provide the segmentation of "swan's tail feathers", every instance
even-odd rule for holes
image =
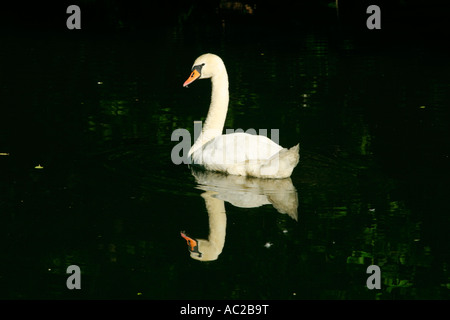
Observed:
[[[291,176],[293,170],[298,163],[300,158],[299,151],[299,143],[297,145],[289,149],[283,149],[269,159],[262,165],[260,169],[260,173],[261,177],[267,177],[286,178]]]

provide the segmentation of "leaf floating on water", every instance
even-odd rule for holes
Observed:
[[[44,167],[39,164],[40,165],[35,166],[35,169],[43,169]]]

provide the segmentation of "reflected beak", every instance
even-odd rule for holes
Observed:
[[[187,236],[184,232],[180,232],[181,236],[187,241],[189,251],[192,252],[198,253],[201,257],[201,254],[198,249],[198,242],[194,239]]]
[[[182,237],[186,240],[190,251],[194,251],[194,248],[198,246],[197,241],[187,236],[185,233],[182,232],[180,233]]]
[[[195,69],[194,69],[187,80],[184,82],[183,87],[185,87],[190,84],[194,81],[200,77],[200,72]]]

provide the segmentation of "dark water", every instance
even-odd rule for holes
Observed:
[[[318,21],[292,19],[278,25],[253,14],[228,11],[205,19],[200,13],[179,8],[172,22],[151,28],[127,27],[97,32],[57,30],[2,31],[0,54],[1,79],[0,180],[0,298],[7,299],[449,299],[450,286],[448,176],[449,154],[449,65],[443,37],[436,41],[396,28],[395,33],[359,31],[338,21],[331,5]],[[230,106],[225,128],[280,129],[280,145],[290,147],[300,142],[301,160],[287,185],[251,180],[227,181],[225,177],[193,175],[186,165],[173,165],[170,154],[177,141],[170,141],[173,130],[184,127],[193,133],[193,121],[205,118],[210,98],[210,81],[198,81],[185,90],[182,86],[196,57],[206,51],[221,55],[228,69],[230,84]],[[215,261],[201,262],[191,259],[180,230],[196,238],[209,238],[209,217],[204,198],[212,193],[217,201],[225,200],[226,236],[222,252]],[[67,267],[74,264],[81,268],[81,290],[66,289]],[[381,268],[381,290],[366,288],[367,266],[374,264]],[[227,197],[240,200],[257,197],[263,205],[248,207]]]

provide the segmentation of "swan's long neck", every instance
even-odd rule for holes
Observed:
[[[227,113],[229,100],[228,83],[228,76],[225,68],[219,73],[215,74],[211,79],[212,85],[212,91],[210,107],[205,121],[203,125],[201,133],[194,144],[191,148],[188,155],[189,156],[209,141],[214,138],[221,135],[222,133]]]

